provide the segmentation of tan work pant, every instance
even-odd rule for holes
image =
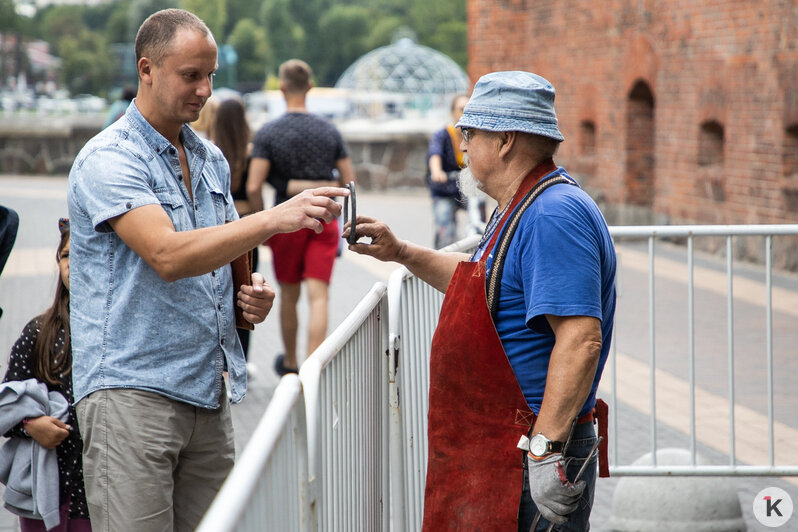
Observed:
[[[220,400],[222,406],[215,410],[199,408],[150,392],[131,389],[111,389],[94,392],[77,404],[78,420],[84,442],[83,459],[85,486],[93,532],[187,532],[195,529],[233,465],[235,453],[233,429],[229,403],[223,391]]]

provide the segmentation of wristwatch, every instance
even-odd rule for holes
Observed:
[[[561,452],[564,446],[563,442],[550,440],[541,433],[538,433],[532,437],[529,443],[529,453],[535,458],[541,458],[555,452]]]

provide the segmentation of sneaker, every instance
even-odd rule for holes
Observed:
[[[276,357],[274,364],[274,369],[277,374],[281,377],[289,373],[298,373],[297,368],[289,368],[284,365],[284,354],[281,354]]]

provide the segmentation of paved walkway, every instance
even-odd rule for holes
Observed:
[[[25,322],[49,305],[55,282],[53,254],[57,240],[55,221],[66,213],[65,179],[0,177],[0,202],[17,210],[21,216],[20,236],[0,283],[0,304],[6,312],[0,322],[0,353],[7,353]],[[631,245],[619,247],[623,265],[617,321],[618,345],[618,423],[623,439],[618,439],[618,462],[628,464],[650,450],[648,368],[649,345],[646,274],[647,262],[640,248]],[[658,447],[688,447],[686,400],[686,285],[679,275],[684,251],[665,245],[658,247],[656,295],[657,301],[657,377]],[[726,345],[724,265],[711,257],[698,259],[697,292],[696,382],[699,414],[722,422],[709,431],[699,431],[698,451],[712,463],[728,463],[728,405]],[[741,444],[748,434],[762,435],[764,377],[764,311],[760,297],[762,284],[759,274],[740,265],[743,278],[735,287],[735,332],[737,403],[746,407],[736,409],[737,457],[740,462],[762,463],[762,442],[755,440],[750,448]],[[795,415],[798,398],[794,383],[798,362],[793,346],[798,345],[796,318],[798,279],[791,275],[778,276],[774,302],[774,350],[778,371],[775,377],[777,433],[776,463],[795,463],[798,422]],[[278,382],[271,368],[274,356],[282,350],[275,307],[271,317],[253,332],[250,358],[257,370],[250,381],[246,399],[232,408],[238,452],[246,445]],[[359,192],[358,213],[377,214],[388,222],[400,236],[429,246],[432,240],[431,206],[424,190],[395,190],[388,193]],[[331,285],[330,330],[338,326],[376,281],[384,281],[397,265],[387,265],[346,251],[336,265]],[[728,479],[735,484],[749,530],[767,530],[751,517],[753,496],[766,486],[779,485],[798,501],[798,488],[792,483],[766,478]],[[613,491],[620,479],[599,480],[592,520],[593,529],[600,531],[610,517]],[[16,530],[16,518],[0,509],[0,532]],[[267,249],[261,248],[261,271],[274,283]],[[609,396],[609,367],[605,374],[600,395]],[[301,320],[307,317],[307,307],[300,306]],[[304,338],[300,338],[299,351],[304,352]]]

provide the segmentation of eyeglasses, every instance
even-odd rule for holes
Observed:
[[[350,192],[349,196],[344,198],[344,206],[343,221],[344,225],[348,222],[350,222],[350,232],[346,239],[349,244],[354,244],[357,242],[356,229],[356,195],[355,182],[350,180],[350,183],[345,186]]]
[[[465,127],[461,127],[460,129],[463,140],[465,143],[469,143],[472,139],[477,129],[473,128]]]

